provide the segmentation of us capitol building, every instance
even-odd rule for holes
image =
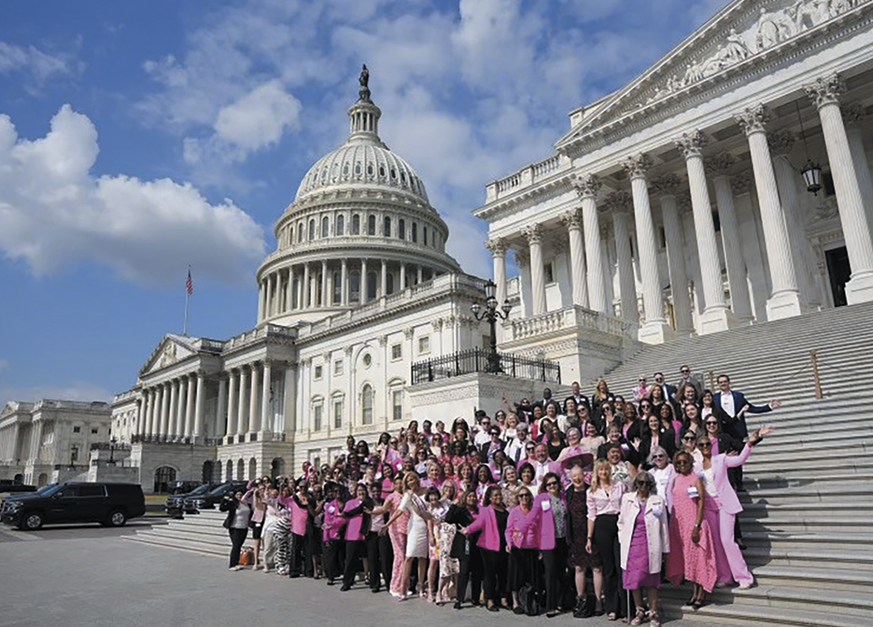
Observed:
[[[429,201],[423,182],[410,165],[386,147],[377,134],[381,111],[371,100],[366,74],[362,74],[360,97],[349,109],[350,135],[342,146],[320,159],[303,178],[295,198],[274,226],[278,245],[257,270],[258,318],[256,327],[226,341],[167,334],[141,368],[135,387],[114,398],[111,432],[130,448],[129,459],[146,487],[170,477],[221,480],[296,471],[303,460],[326,462],[344,450],[348,434],[374,441],[382,430],[395,431],[411,418],[450,421],[479,407],[494,411],[502,400],[541,390],[544,381],[589,384],[648,343],[658,343],[873,300],[873,186],[869,111],[873,102],[873,1],[857,0],[735,0],[626,87],[569,113],[569,130],[556,141],[553,155],[487,185],[485,203],[472,213],[487,223],[497,304],[511,305],[511,316],[497,327],[498,347],[505,356],[500,375],[477,361],[489,341],[489,326],[471,314],[471,304],[483,301],[483,280],[464,274],[445,250],[449,229]],[[15,432],[28,439],[29,426],[22,423]],[[11,425],[0,415],[0,434]]]

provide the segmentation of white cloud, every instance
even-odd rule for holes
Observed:
[[[169,285],[177,281],[181,271],[190,263],[198,275],[226,282],[240,282],[248,278],[253,266],[263,258],[265,246],[262,229],[251,217],[229,200],[212,205],[194,187],[167,179],[145,181],[125,175],[94,177],[90,172],[98,154],[97,131],[89,118],[64,105],[51,121],[51,129],[45,137],[33,141],[19,139],[10,117],[0,114],[0,247],[8,258],[25,260],[36,275],[60,271],[87,260],[111,267],[120,277],[145,285]]]
[[[30,76],[41,85],[48,79],[58,75],[68,75],[77,70],[69,57],[52,55],[42,51],[32,45],[23,47],[0,41],[0,75],[6,74],[19,73]]]

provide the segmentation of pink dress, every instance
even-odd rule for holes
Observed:
[[[683,579],[699,584],[708,592],[712,591],[717,579],[715,551],[709,522],[704,518],[701,528],[699,542],[695,544],[691,538],[697,517],[697,499],[689,496],[687,491],[691,486],[696,486],[698,478],[695,473],[687,475],[676,474],[673,487],[673,510],[670,522],[670,550],[667,561],[667,578],[675,585],[680,585]]]

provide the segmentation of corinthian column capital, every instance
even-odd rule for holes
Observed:
[[[502,238],[496,238],[491,240],[487,240],[484,244],[485,248],[489,250],[493,257],[501,257],[505,256],[507,248],[506,240]]]
[[[706,145],[708,140],[705,134],[699,130],[695,130],[690,133],[685,133],[679,138],[673,141],[682,153],[685,159],[693,157],[701,157],[703,149]]]
[[[631,180],[638,178],[645,178],[647,172],[653,164],[651,157],[645,153],[639,153],[641,154],[634,155],[622,161],[621,165],[625,170]]]
[[[575,175],[571,178],[571,182],[577,193],[580,199],[589,198],[595,198],[603,185],[599,178],[592,174],[586,175]]]
[[[829,104],[839,104],[839,97],[846,91],[847,86],[844,80],[840,74],[836,73],[826,77],[820,78],[808,85],[804,86],[805,91],[812,102],[818,109]]]
[[[561,220],[562,222],[568,230],[573,229],[582,229],[582,217],[578,211],[572,210],[561,215]]]
[[[680,177],[673,173],[669,173],[659,177],[651,182],[651,189],[654,194],[662,196],[675,196],[675,195],[682,184]]]
[[[772,118],[771,114],[768,108],[761,104],[755,106],[746,108],[740,113],[734,116],[742,131],[748,136],[754,133],[761,132],[765,132],[767,126]]]
[[[785,128],[770,132],[767,136],[769,146],[771,151],[776,154],[782,156],[786,156],[792,152],[795,140],[795,134],[789,129]]]
[[[522,234],[527,240],[529,244],[539,244],[542,242],[543,232],[543,228],[541,224],[533,224],[522,229]]]

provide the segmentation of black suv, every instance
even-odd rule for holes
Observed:
[[[241,491],[245,493],[248,481],[231,481],[220,485],[209,492],[202,495],[186,497],[183,502],[183,510],[185,514],[195,514],[202,510],[214,509],[224,496],[234,491]]]
[[[166,513],[172,518],[183,518],[183,503],[186,498],[191,498],[204,496],[215,488],[214,484],[203,484],[196,487],[192,490],[186,493],[174,494],[169,495],[166,500]]]
[[[71,482],[54,486],[38,493],[4,501],[0,515],[2,522],[27,530],[35,530],[41,528],[43,524],[66,523],[98,522],[106,526],[123,526],[128,519],[141,516],[145,513],[145,499],[140,485],[127,483],[95,483]]]
[[[22,484],[22,482],[14,479],[0,479],[0,493],[10,493],[33,492],[37,490],[36,486]]]

